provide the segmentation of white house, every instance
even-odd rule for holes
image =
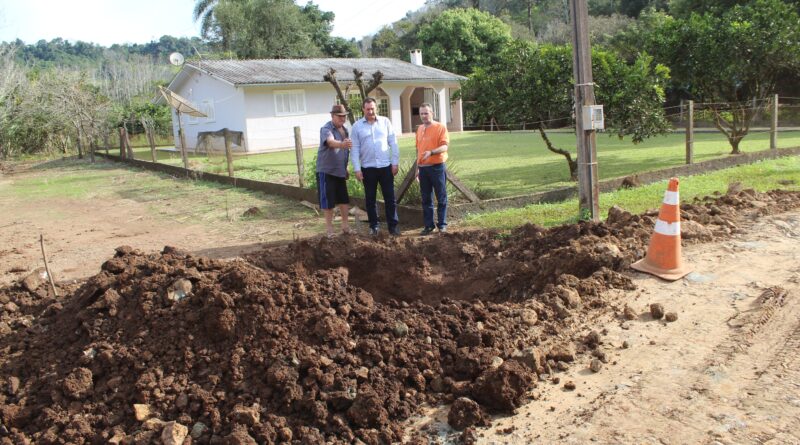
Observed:
[[[460,98],[451,102],[452,94],[459,89],[465,77],[423,65],[420,50],[411,51],[411,63],[389,58],[352,58],[244,60],[205,60],[186,63],[167,88],[187,99],[206,114],[207,119],[183,115],[187,149],[196,148],[198,133],[226,129],[243,132],[245,146],[234,149],[250,152],[266,152],[294,147],[294,127],[300,126],[304,146],[318,145],[320,127],[330,120],[329,112],[332,105],[338,102],[335,90],[323,77],[331,68],[336,69],[336,77],[342,89],[353,95],[358,95],[358,89],[355,85],[353,68],[363,72],[363,81],[367,84],[375,71],[382,71],[383,79],[381,85],[369,95],[378,99],[378,113],[391,119],[396,131],[411,134],[419,124],[418,105],[424,102],[433,103],[436,119],[446,124],[450,131],[463,130],[462,105]],[[173,123],[175,140],[179,142],[177,116],[173,109]]]

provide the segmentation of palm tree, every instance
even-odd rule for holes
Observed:
[[[214,11],[220,0],[197,0],[193,12],[193,17],[194,21],[201,20],[201,36],[205,38],[209,38],[217,33],[215,31],[216,25],[214,19]]]

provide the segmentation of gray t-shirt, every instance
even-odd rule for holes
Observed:
[[[321,172],[342,178],[346,177],[347,169],[347,165],[349,158],[349,150],[342,148],[329,148],[326,143],[329,136],[333,135],[334,139],[338,141],[344,140],[349,134],[345,127],[342,127],[344,134],[335,128],[332,122],[330,121],[320,129],[320,143],[318,151],[316,171]]]

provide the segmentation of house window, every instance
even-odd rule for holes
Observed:
[[[302,115],[306,113],[306,103],[304,90],[286,90],[282,91],[274,91],[276,116]]]
[[[388,99],[386,98],[377,98],[377,111],[378,115],[386,117],[389,117],[389,112]]]
[[[215,122],[215,110],[213,100],[204,100],[202,103],[201,110],[206,116],[206,122]]]

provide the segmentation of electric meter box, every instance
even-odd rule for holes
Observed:
[[[590,130],[600,130],[604,129],[604,120],[603,105],[588,105],[583,107],[583,129],[587,131]]]

